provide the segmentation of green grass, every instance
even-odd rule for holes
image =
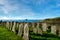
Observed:
[[[30,40],[60,40],[60,37],[56,35],[52,34],[49,32],[50,33],[46,32],[43,32],[43,35],[37,34],[34,33],[32,29],[32,27],[30,27],[29,34],[30,32],[29,36]]]
[[[7,29],[0,25],[0,40],[22,40],[22,39],[11,31]]]
[[[30,27],[29,32],[29,40],[60,40],[60,37],[56,35],[54,35],[50,33],[46,32],[42,34],[44,35],[36,34],[33,32],[33,28],[31,27]],[[11,31],[0,25],[0,40],[22,40],[22,38],[21,38],[15,34]],[[16,30],[17,30],[17,29],[16,28]]]

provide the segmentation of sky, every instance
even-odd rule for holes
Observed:
[[[49,18],[60,17],[60,0],[0,0],[0,19],[4,19],[3,20],[7,19],[11,20],[9,19],[18,19],[16,20],[21,19],[44,19]]]

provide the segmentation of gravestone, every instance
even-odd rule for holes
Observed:
[[[56,25],[52,25],[51,28],[51,32],[52,34],[56,34]]]
[[[37,30],[35,26],[35,25],[34,21],[32,24],[33,32],[36,33],[37,33]]]
[[[60,28],[59,30],[59,37],[60,35]]]
[[[12,22],[10,22],[10,30],[12,30]]]
[[[9,22],[6,22],[6,28],[9,29]]]
[[[12,30],[15,34],[15,29],[16,23],[14,22],[12,29]]]
[[[42,35],[42,31],[41,28],[39,28],[40,25],[38,21],[37,26],[37,33]]]
[[[48,25],[46,23],[42,23],[42,28],[45,33],[47,30]]]
[[[16,22],[16,26],[18,29],[19,25],[19,22]]]
[[[18,34],[21,38],[22,37],[23,27],[23,23],[20,23],[18,29]]]
[[[29,28],[28,23],[25,23],[24,26],[24,34],[23,39],[25,40],[29,40]]]

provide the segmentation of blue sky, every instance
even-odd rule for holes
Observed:
[[[0,0],[0,19],[44,19],[49,18],[60,17],[60,0]]]

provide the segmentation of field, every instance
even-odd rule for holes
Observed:
[[[29,36],[30,40],[60,40],[60,37],[56,35],[52,34],[48,32],[44,32],[43,35],[37,34],[33,32],[32,27],[30,27],[30,32],[29,30],[30,34]]]
[[[60,37],[56,35],[54,35],[49,32],[43,32],[43,35],[38,34],[33,32],[32,27],[30,27],[29,30],[29,40],[60,40]],[[23,39],[19,37],[19,36],[15,34],[11,31],[7,29],[1,25],[0,26],[0,40],[21,40]]]
[[[11,31],[7,29],[1,25],[0,26],[0,40],[22,40],[22,39]]]

